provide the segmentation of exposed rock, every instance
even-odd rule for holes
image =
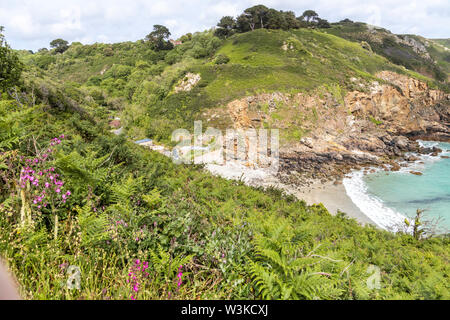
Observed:
[[[248,115],[248,102],[247,98],[244,98],[239,100],[235,100],[231,102],[227,105],[227,109],[232,119],[235,128],[239,129],[243,129],[248,128],[252,126],[251,121]]]
[[[395,37],[397,42],[400,43],[410,46],[413,50],[414,51],[419,54],[424,58],[428,60],[432,60],[427,50],[425,45],[421,42],[407,35],[403,35],[405,36],[397,36]],[[428,42],[424,44],[428,45]]]
[[[401,136],[397,136],[392,140],[395,145],[401,150],[407,150],[407,148],[409,144],[409,140],[407,137]]]
[[[292,43],[288,43],[285,41],[284,40],[282,47],[281,47],[283,51],[292,50],[294,49],[294,47]]]
[[[404,160],[411,162],[413,162],[418,160],[421,159],[415,156],[410,156],[408,157]]]
[[[309,148],[313,149],[312,148],[314,147],[313,142],[314,141],[310,138],[308,137],[304,137],[299,141],[303,144]]]
[[[450,141],[450,96],[439,90],[430,89],[427,84],[421,81],[388,71],[382,71],[375,75],[384,83],[374,81],[366,85],[366,91],[352,91],[340,96],[320,89],[316,92],[287,94],[278,92],[259,94],[232,101],[227,106],[226,110],[208,110],[211,119],[211,114],[227,117],[234,128],[264,128],[265,123],[270,123],[270,127],[280,129],[280,137],[288,136],[290,140],[280,141],[280,166],[283,179],[292,179],[307,175],[312,178],[336,179],[358,166],[368,166],[390,164],[392,170],[399,170],[400,166],[392,160],[403,156],[403,161],[418,161],[418,157],[404,156],[405,152],[431,153],[440,151],[430,148],[421,148],[415,140],[420,138]],[[285,133],[296,127],[307,133],[296,140]],[[355,77],[352,82],[359,81]],[[292,171],[298,172],[295,176]]]
[[[416,175],[420,176],[423,175],[421,172],[415,171],[410,171],[410,173]]]
[[[201,80],[201,76],[199,74],[187,73],[183,79],[181,81],[175,88],[175,92],[177,93],[183,91],[189,91]]]

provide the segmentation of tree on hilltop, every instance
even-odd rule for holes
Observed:
[[[62,53],[66,51],[69,48],[68,41],[59,38],[50,42],[50,47],[55,49],[55,52],[58,53]]]
[[[271,8],[267,14],[267,21],[265,25],[267,29],[281,29],[285,30],[299,28],[299,23],[296,18],[294,12],[290,11],[282,12],[284,11],[279,11]]]
[[[173,48],[173,44],[166,40],[170,37],[171,34],[168,28],[162,25],[154,25],[153,27],[153,31],[146,36],[144,40],[148,41],[155,50],[169,50]]]
[[[267,20],[267,15],[269,12],[269,8],[263,5],[257,5],[252,7],[251,7],[244,10],[244,14],[248,16],[253,22],[254,22],[255,28],[258,23],[260,26],[260,28],[264,28],[265,23]]]
[[[217,25],[218,28],[215,31],[215,35],[221,38],[225,38],[233,34],[233,29],[237,28],[236,27],[236,23],[235,19],[231,16],[223,16]]]
[[[325,19],[318,18],[317,23],[317,27],[320,28],[331,28],[331,26],[329,22]]]
[[[303,19],[309,24],[318,20],[319,19],[319,15],[313,10],[305,10],[301,17]]]

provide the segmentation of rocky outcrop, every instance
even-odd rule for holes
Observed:
[[[188,91],[192,90],[192,88],[196,86],[199,81],[201,80],[201,76],[199,74],[187,73],[177,86],[175,88],[175,92],[177,93],[183,91]]]
[[[419,136],[423,138],[429,136],[430,139],[447,140],[449,137],[449,129],[448,122],[449,116],[448,107],[450,96],[439,90],[432,89],[424,82],[388,71],[384,71],[375,75],[379,78],[389,83],[381,85],[377,82],[372,82],[369,93],[356,91],[350,92],[345,96],[345,102],[352,114],[364,115],[368,115],[381,122],[381,127],[386,129],[387,131],[418,138]]]
[[[395,38],[396,42],[406,45],[412,48],[414,52],[418,53],[419,54],[424,58],[428,60],[432,60],[426,48],[427,45],[428,47],[428,42],[426,41],[423,43],[420,41],[410,36],[406,35],[402,36],[396,36]]]
[[[381,80],[369,83],[359,82],[360,91],[351,91],[343,94],[341,89],[331,93],[322,89],[311,93],[284,94],[279,92],[256,95],[233,101],[227,105],[226,113],[235,128],[261,128],[267,126],[280,129],[282,137],[280,155],[281,174],[294,172],[310,175],[314,178],[331,178],[340,177],[352,168],[359,166],[389,164],[393,167],[393,159],[403,156],[406,151],[429,152],[434,151],[421,149],[414,140],[419,138],[450,141],[450,96],[441,91],[430,88],[427,83],[386,70],[375,75]],[[303,132],[303,137],[297,138],[289,133],[293,128]],[[289,178],[295,175],[287,174]]]
[[[252,127],[252,124],[248,115],[248,98],[244,98],[239,100],[235,100],[231,102],[227,105],[227,109],[231,118],[235,128],[238,129],[243,129]]]

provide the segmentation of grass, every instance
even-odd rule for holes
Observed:
[[[122,117],[125,127],[134,139],[150,137],[170,144],[170,133],[177,128],[191,128],[194,119],[203,119],[202,114],[236,99],[264,92],[312,92],[324,87],[330,89],[338,101],[342,103],[342,94],[353,88],[352,77],[360,78],[364,81],[377,80],[373,74],[382,70],[390,70],[417,78],[436,86],[433,81],[418,73],[396,66],[383,56],[363,49],[359,43],[342,38],[356,35],[365,29],[365,24],[351,24],[344,26],[335,26],[325,32],[321,30],[302,29],[286,31],[258,29],[252,32],[237,34],[221,42],[210,33],[202,33],[170,52],[153,52],[143,41],[112,44],[99,44],[84,46],[80,44],[72,45],[68,51],[61,55],[49,56],[55,61],[49,64],[46,73],[67,83],[71,82],[89,95],[95,96],[96,102],[111,110],[113,115]],[[175,93],[174,88],[187,72],[201,74],[201,81],[191,91]],[[30,65],[40,58],[49,55],[39,53],[32,55],[21,52],[23,59]],[[230,59],[227,64],[215,65],[215,57],[225,55]],[[213,124],[226,125],[230,123],[217,121]],[[206,53],[199,56],[202,47]],[[287,50],[283,50],[283,44],[287,44]]]
[[[383,28],[378,28],[373,31],[369,30],[368,26],[363,23],[336,23],[329,29],[323,29],[323,31],[357,43],[359,43],[363,41],[369,43],[374,52],[389,59],[393,63],[404,66],[409,69],[417,72],[427,77],[430,77],[444,83],[448,81],[449,70],[446,61],[447,57],[442,51],[443,49],[433,45],[432,41],[413,35],[407,36],[423,44],[433,60],[437,61],[437,65],[422,55],[414,51],[412,47],[407,45],[396,42],[393,34]]]
[[[181,54],[178,61],[170,64],[158,58],[149,66],[131,63],[134,43],[123,43],[117,53],[117,64],[132,67],[126,76],[128,90],[101,85],[106,78],[101,78],[100,85],[82,83],[97,73],[103,58],[97,53],[108,47],[74,46],[73,51],[56,57],[57,63],[45,71],[28,66],[21,89],[27,102],[22,108],[2,94],[0,107],[0,142],[0,174],[0,221],[0,251],[19,281],[22,297],[30,299],[143,299],[449,299],[449,239],[447,235],[419,240],[407,234],[394,234],[368,226],[361,226],[341,213],[333,217],[322,205],[310,206],[275,189],[251,188],[240,182],[216,178],[199,167],[176,165],[164,156],[139,147],[122,136],[109,134],[108,117],[121,110],[110,99],[124,94],[122,117],[130,117],[126,124],[163,139],[177,126],[187,126],[204,111],[253,92],[280,91],[287,93],[330,88],[338,98],[346,91],[349,77],[356,76],[371,80],[377,70],[399,69],[384,58],[368,52],[356,44],[319,31],[301,30],[290,32],[260,30],[232,37],[223,44],[231,62],[218,66],[212,64],[215,52],[198,58]],[[26,158],[34,158],[40,149],[47,150],[50,139],[63,134],[67,137],[45,165],[53,167],[72,194],[68,202],[52,211],[38,207],[31,201],[34,189],[21,190],[27,195],[22,198],[16,187]],[[299,139],[304,133],[301,127],[302,120],[317,118],[318,109],[312,109],[310,114],[293,114],[282,104],[275,111],[278,122],[290,117],[300,125],[287,131],[288,138]],[[202,80],[192,91],[174,94],[173,85],[188,71],[201,73]],[[137,260],[149,263],[149,274],[139,273],[140,286],[136,292],[128,280]],[[366,287],[369,265],[377,265],[381,271],[381,288],[377,290]],[[69,289],[67,285],[69,265],[80,268],[80,289]],[[31,208],[31,225],[23,225],[20,211],[24,205]],[[278,62],[270,66],[259,65],[264,57],[278,56]],[[73,66],[85,64],[86,75],[71,75]],[[296,43],[295,50],[286,52],[280,48],[284,40]],[[178,285],[178,267],[183,269],[182,284]],[[55,238],[55,214],[58,218],[59,232]],[[60,79],[55,79],[55,70],[61,70]],[[243,59],[247,53],[255,58]],[[137,119],[131,118],[135,114],[143,114]],[[101,90],[94,95],[93,89]]]

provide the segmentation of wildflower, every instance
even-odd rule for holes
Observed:
[[[181,264],[179,268],[178,267],[178,272],[177,276],[178,280],[177,285],[178,289],[181,285],[182,283],[182,277],[183,273],[181,272],[182,266]]]

